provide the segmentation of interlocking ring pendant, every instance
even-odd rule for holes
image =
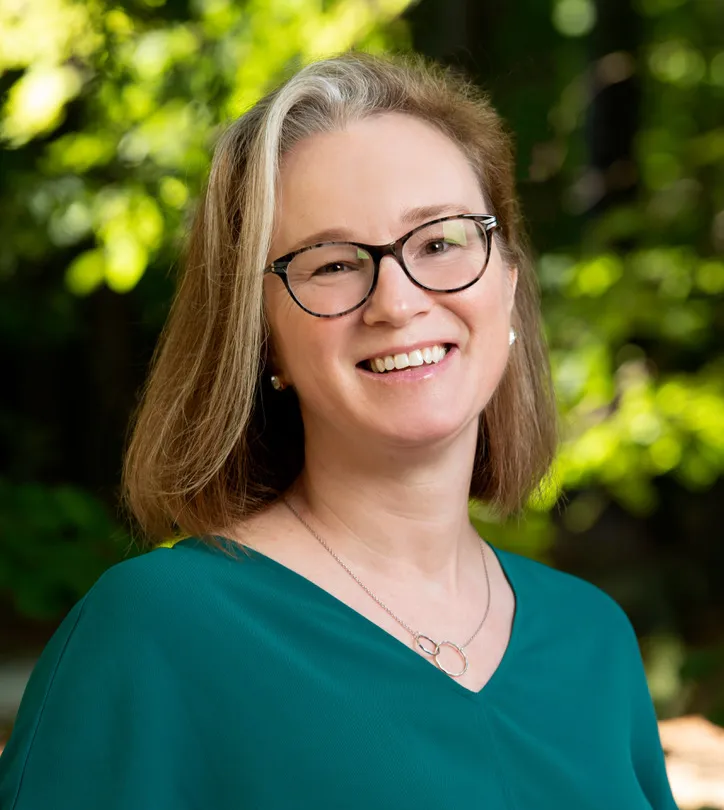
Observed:
[[[443,641],[439,643],[434,642],[431,638],[422,634],[417,634],[414,639],[418,647],[426,654],[432,657],[435,665],[446,674],[452,677],[460,677],[465,674],[468,668],[468,660],[462,648],[450,641]],[[463,667],[461,671],[455,672],[448,669],[439,661],[438,657],[443,647],[450,647],[457,652],[463,663]],[[423,642],[429,642],[430,646],[426,646]]]

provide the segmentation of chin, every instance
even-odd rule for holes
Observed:
[[[447,414],[445,418],[436,417],[427,419],[416,416],[405,419],[387,420],[384,429],[380,430],[379,424],[369,426],[365,432],[371,439],[371,434],[375,434],[387,444],[391,444],[403,448],[420,448],[437,445],[453,439],[470,427],[471,419],[453,419],[451,414]],[[477,418],[475,418],[475,430],[477,430]]]

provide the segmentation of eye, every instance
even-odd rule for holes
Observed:
[[[346,271],[355,270],[360,268],[353,267],[347,264],[340,262],[333,262],[324,265],[315,270],[314,275],[328,275],[342,273]]]
[[[443,253],[451,246],[449,242],[443,239],[434,239],[426,242],[423,246],[423,252],[429,255],[433,255]]]

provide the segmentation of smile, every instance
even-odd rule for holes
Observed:
[[[449,345],[438,344],[413,350],[408,353],[402,353],[377,357],[369,359],[364,364],[370,371],[381,374],[413,367],[437,364],[445,357],[449,349]]]

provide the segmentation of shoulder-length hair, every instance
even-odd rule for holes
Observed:
[[[519,508],[544,476],[555,452],[556,422],[547,353],[541,330],[537,287],[524,236],[514,182],[514,161],[511,141],[488,99],[464,78],[418,57],[380,58],[362,54],[348,54],[307,65],[229,126],[217,145],[204,198],[199,206],[188,245],[186,262],[137,415],[124,464],[124,495],[128,507],[147,536],[158,539],[182,535],[207,536],[254,513],[278,497],[298,476],[304,464],[303,426],[296,396],[291,390],[280,394],[270,389],[270,342],[264,314],[262,279],[274,223],[276,186],[281,158],[300,140],[374,114],[397,112],[412,115],[441,130],[462,149],[476,173],[491,211],[499,220],[498,243],[505,259],[519,270],[512,320],[518,336],[502,379],[481,418],[470,496],[486,502],[504,517]]]

